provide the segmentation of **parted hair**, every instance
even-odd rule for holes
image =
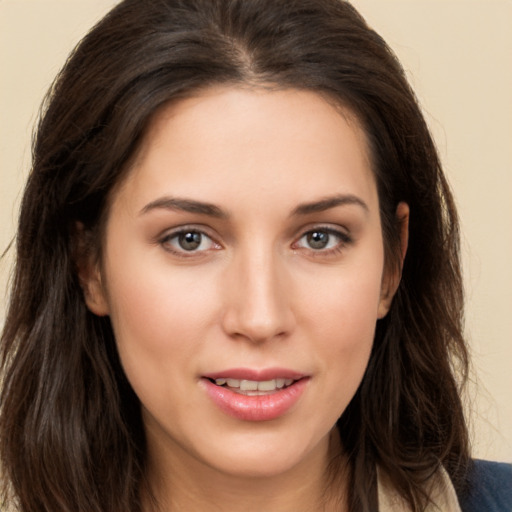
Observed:
[[[102,235],[112,189],[122,181],[155,113],[165,105],[217,84],[290,88],[315,91],[354,113],[365,131],[378,192],[387,265],[400,265],[400,226],[395,214],[398,203],[404,200],[410,206],[409,247],[402,269],[402,279],[388,315],[377,323],[373,349],[362,383],[337,424],[349,463],[350,512],[376,510],[377,467],[416,512],[423,510],[428,500],[423,484],[443,464],[457,489],[462,483],[469,458],[468,435],[460,397],[468,366],[466,346],[462,335],[463,297],[460,271],[458,222],[454,203],[433,141],[415,97],[394,54],[348,2],[339,0],[127,0],[117,5],[76,47],[46,96],[34,138],[32,166],[22,201],[16,240],[17,252],[1,346],[0,474],[3,500],[21,512],[140,512],[146,472],[145,438],[138,399],[123,374],[109,318],[96,316],[87,309],[77,273],[77,261],[87,253],[101,258]],[[77,225],[84,226],[80,243],[77,239]]]

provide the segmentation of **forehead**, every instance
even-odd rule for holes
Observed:
[[[366,196],[373,195],[375,186],[365,134],[357,118],[350,110],[339,106],[318,93],[296,89],[272,90],[262,88],[216,87],[202,91],[195,96],[165,105],[153,118],[130,169],[125,185],[148,201],[157,190],[204,199],[209,201],[222,199],[223,192],[235,191],[240,198],[274,190],[276,194],[261,195],[262,200],[266,197],[275,201],[280,193],[282,201],[306,201],[311,194],[317,196],[356,191]]]

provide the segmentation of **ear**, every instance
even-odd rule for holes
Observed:
[[[88,309],[93,313],[99,316],[107,316],[109,313],[108,301],[99,263],[92,253],[92,236],[84,227],[82,223],[77,223],[75,234],[76,240],[75,261],[80,285],[83,291],[85,302]]]
[[[385,265],[388,267],[384,271],[381,288],[381,294],[378,311],[378,319],[384,318],[390,309],[392,301],[400,283],[402,272],[403,264],[407,250],[408,245],[409,225],[409,214],[410,212],[408,204],[404,202],[400,202],[397,207],[395,215],[399,225],[400,247],[400,256],[399,265]]]

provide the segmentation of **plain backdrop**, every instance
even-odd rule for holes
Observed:
[[[512,101],[512,0],[353,0],[354,4],[397,53],[419,98],[438,145],[448,178],[453,188],[462,221],[464,270],[467,296],[467,334],[473,358],[473,374],[468,399],[473,434],[474,454],[478,457],[512,462]],[[70,51],[89,28],[115,4],[115,0],[0,0],[0,254],[13,238],[21,192],[30,164],[31,134],[42,97]],[[6,300],[5,291],[13,256],[12,249],[0,262],[0,326],[3,322]]]

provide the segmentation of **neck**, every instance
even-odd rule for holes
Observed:
[[[303,460],[299,466],[291,468],[284,473],[270,476],[247,476],[220,472],[194,459],[177,457],[175,452],[162,457],[162,451],[157,452],[160,456],[152,457],[149,450],[149,467],[148,476],[154,499],[145,500],[144,512],[185,512],[209,510],[217,512],[231,512],[235,510],[244,510],[244,512],[259,512],[263,509],[267,512],[336,512],[347,510],[346,499],[346,459],[341,453],[337,431],[322,450],[318,450]]]

